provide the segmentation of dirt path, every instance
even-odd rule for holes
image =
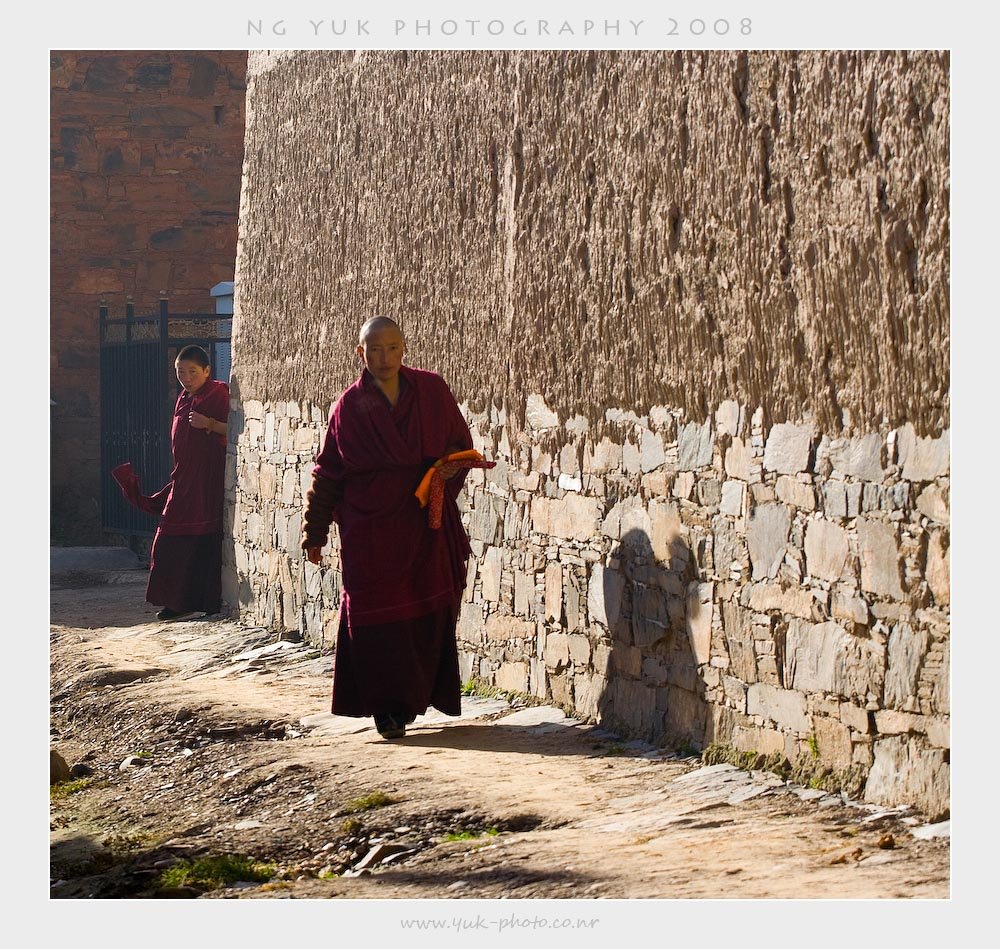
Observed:
[[[771,774],[745,772],[625,741],[549,707],[513,707],[501,700],[468,696],[461,720],[432,713],[418,720],[403,741],[383,742],[367,720],[339,719],[328,714],[332,659],[303,644],[276,643],[273,633],[228,622],[157,623],[143,600],[142,572],[114,576],[76,575],[52,581],[52,743],[70,763],[93,769],[78,790],[54,801],[52,813],[52,897],[199,896],[199,890],[163,886],[161,872],[177,861],[224,853],[238,853],[276,865],[271,882],[230,886],[204,895],[235,898],[846,898],[949,897],[949,841],[915,836],[927,830],[916,812],[862,806],[782,783]]]

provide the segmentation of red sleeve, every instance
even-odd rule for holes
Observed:
[[[223,423],[227,422],[230,406],[230,390],[226,383],[218,381],[202,402],[196,406],[192,405],[192,409],[210,418]],[[227,443],[227,434],[211,433],[224,448]]]
[[[343,464],[338,445],[338,408],[336,404],[331,411],[328,427],[321,450],[317,456],[314,472],[330,480],[339,481],[343,479]]]

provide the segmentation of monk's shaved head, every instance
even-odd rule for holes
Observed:
[[[363,345],[371,334],[385,329],[395,329],[402,337],[402,332],[397,323],[387,316],[381,315],[377,315],[367,320],[360,329],[358,341],[359,345]]]

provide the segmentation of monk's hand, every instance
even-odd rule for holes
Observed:
[[[208,429],[211,421],[210,418],[202,414],[192,411],[189,415],[189,421],[192,427],[198,429]]]
[[[321,564],[322,558],[322,548],[318,546],[310,546],[305,548],[305,552],[308,560],[312,563],[317,565]]]
[[[442,463],[438,469],[440,475],[444,480],[448,480],[451,478],[461,470],[461,465],[450,463]]]

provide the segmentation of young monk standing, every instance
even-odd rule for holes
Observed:
[[[171,433],[171,446],[174,463],[169,482],[151,497],[140,495],[136,476],[127,462],[112,471],[127,500],[148,513],[161,515],[150,553],[151,562],[146,601],[163,608],[155,615],[161,620],[174,620],[194,612],[215,613],[221,608],[221,543],[229,388],[225,383],[212,379],[208,354],[199,346],[189,345],[180,350],[174,366],[181,388],[174,411]]]
[[[358,717],[373,716],[379,733],[386,738],[403,737],[407,725],[431,705],[451,716],[460,714],[460,686],[455,629],[470,547],[455,503],[467,470],[441,469],[446,481],[439,528],[433,528],[413,493],[430,466],[448,453],[472,449],[470,431],[445,381],[436,374],[402,365],[406,342],[397,324],[386,316],[370,318],[360,329],[357,353],[364,366],[361,377],[344,391],[332,409],[325,441],[317,459],[305,505],[302,545],[310,562],[318,564],[333,521],[340,531],[343,588],[335,658],[332,713]]]

